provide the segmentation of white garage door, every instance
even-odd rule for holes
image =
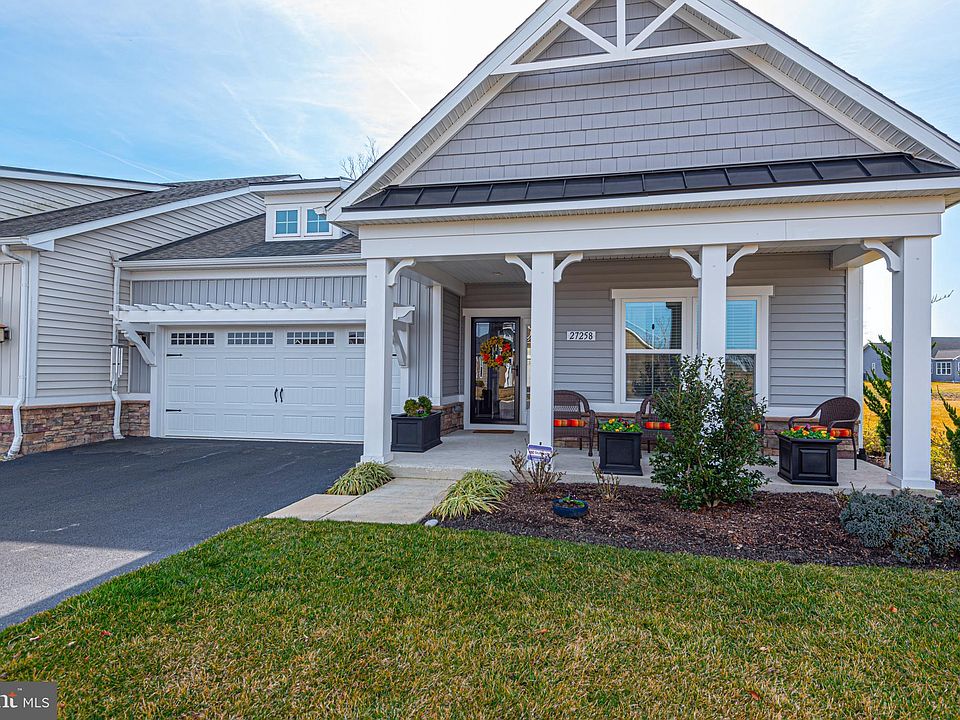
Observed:
[[[175,437],[359,441],[363,439],[364,327],[319,327],[269,328],[196,328],[169,330],[165,333],[164,409],[165,435]],[[400,371],[394,362],[394,406],[399,402]]]

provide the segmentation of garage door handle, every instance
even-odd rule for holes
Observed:
[[[279,388],[275,388],[275,403],[278,402],[278,396]]]
[[[183,411],[179,409],[166,409],[166,411],[164,412],[171,413],[180,413]]]
[[[284,388],[280,388],[280,394],[279,392],[280,402],[283,403],[283,396]]]

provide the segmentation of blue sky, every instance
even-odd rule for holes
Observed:
[[[153,180],[173,180],[283,172],[315,176],[338,175],[340,158],[358,150],[367,135],[376,138],[383,149],[394,142],[539,4],[536,0],[485,0],[481,4],[443,0],[166,0],[99,0],[95,3],[60,0],[9,0],[0,21],[0,164]],[[954,32],[960,23],[960,4],[951,0],[843,0],[742,0],[746,6],[956,138],[960,136],[960,47]],[[958,295],[934,307],[934,333],[960,335],[960,208],[947,213],[944,234],[935,244],[934,290]],[[889,332],[889,276],[875,263],[867,272],[867,333]]]

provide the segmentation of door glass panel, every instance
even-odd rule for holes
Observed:
[[[519,371],[525,355],[517,349],[520,324],[519,318],[474,319],[472,328],[473,384],[471,391],[471,422],[483,424],[520,424]]]

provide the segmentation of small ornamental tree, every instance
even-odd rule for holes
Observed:
[[[950,420],[953,427],[945,427],[947,443],[953,462],[955,475],[960,476],[960,410],[949,404],[941,392],[939,394],[940,399]]]
[[[723,362],[717,363],[710,357],[681,358],[672,386],[655,394],[654,405],[660,420],[670,423],[673,439],[658,438],[657,451],[652,457],[653,481],[664,486],[667,493],[685,509],[696,509],[748,499],[766,480],[761,470],[749,466],[774,464],[763,454],[762,439],[758,431],[766,409],[765,404],[756,400],[753,390],[741,377],[726,376]]]
[[[882,451],[886,454],[890,450],[892,371],[891,344],[881,336],[879,343],[870,342],[869,345],[878,356],[880,363],[880,372],[874,369],[867,372],[864,384],[864,402],[868,409],[878,418],[877,431]]]

